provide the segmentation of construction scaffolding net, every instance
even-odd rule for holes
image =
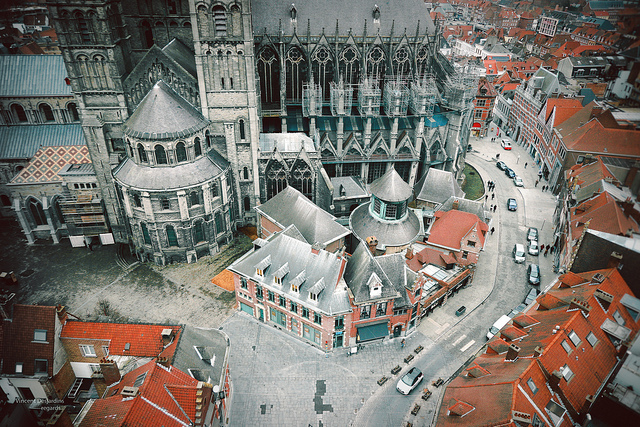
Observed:
[[[330,101],[331,111],[333,116],[345,116],[351,114],[353,99],[353,87],[347,83],[346,86],[341,79],[339,83],[332,82],[330,86]]]
[[[380,115],[381,91],[377,84],[378,83],[366,78],[359,84],[358,91],[358,101],[359,105],[358,108],[361,115],[367,117],[376,117]]]
[[[322,104],[323,106],[322,97],[322,89],[320,85],[315,83],[312,81],[303,85],[302,100],[303,117],[320,116],[322,112]]]
[[[384,89],[384,109],[387,116],[394,117],[407,116],[410,94],[407,83],[403,80],[398,78],[394,80],[387,80]]]
[[[438,101],[439,93],[435,81],[435,76],[426,73],[421,80],[411,82],[410,108],[413,114],[419,116],[432,117],[435,105]]]

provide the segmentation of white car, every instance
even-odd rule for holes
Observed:
[[[524,185],[523,181],[520,177],[516,175],[513,179],[514,185],[520,187],[524,187]]]
[[[408,395],[423,379],[423,375],[421,371],[417,368],[413,367],[399,380],[396,388],[398,392],[404,395]]]
[[[530,240],[529,242],[528,253],[531,255],[535,256],[539,255],[539,249],[538,242],[535,240]]]
[[[502,139],[501,144],[502,148],[506,150],[511,150],[512,148],[511,144],[508,140],[504,139]]]

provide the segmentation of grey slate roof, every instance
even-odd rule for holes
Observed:
[[[397,221],[384,221],[370,214],[369,207],[371,202],[367,202],[357,207],[352,213],[350,217],[350,227],[354,234],[363,241],[370,236],[375,236],[380,243],[389,246],[401,246],[412,243],[417,239],[421,232],[422,221],[418,217],[413,210],[408,210],[408,214],[402,219]]]
[[[220,384],[228,346],[226,338],[221,332],[216,329],[209,329],[197,328],[185,325],[179,338],[172,365],[185,373],[189,374],[189,369],[195,369],[200,371],[204,378],[202,381],[208,382],[209,377],[212,384]],[[194,347],[197,347],[204,359],[200,358]]]
[[[370,192],[378,198],[386,202],[397,202],[408,201],[412,198],[413,194],[412,188],[400,176],[392,166],[384,175],[371,183],[369,188]]]
[[[469,213],[474,214],[487,223],[488,218],[485,214],[483,203],[462,198],[452,197],[445,201],[442,205],[437,211],[449,211],[453,209],[453,202],[458,199],[458,210]]]
[[[335,34],[337,22],[340,35],[347,35],[351,29],[356,36],[362,34],[366,20],[367,35],[375,35],[379,29],[382,36],[388,36],[393,25],[395,36],[402,36],[406,28],[407,36],[415,36],[417,22],[420,21],[420,35],[425,35],[427,27],[431,34],[436,30],[423,0],[326,0],[302,2],[297,2],[290,0],[253,0],[251,3],[254,34],[263,34],[265,27],[268,34],[279,34],[280,29],[284,35],[292,35],[297,24],[297,35],[306,35],[309,24],[311,35],[330,34]],[[378,4],[380,11],[379,25],[373,22],[373,7]],[[297,23],[292,22],[290,11],[293,2],[297,10]]]
[[[345,270],[344,279],[352,293],[356,304],[360,304],[369,301],[385,300],[399,298],[403,298],[404,292],[399,291],[398,286],[403,286],[394,283],[386,273],[364,244],[360,243],[348,261]],[[373,273],[379,278],[382,284],[382,291],[381,296],[372,299],[370,295],[370,290],[368,284]],[[394,278],[397,279],[398,274],[393,274]],[[383,263],[388,264],[387,260],[383,260]],[[405,304],[398,304],[401,306]]]
[[[349,229],[337,223],[335,217],[323,210],[308,199],[304,195],[294,188],[289,186],[263,204],[256,207],[257,211],[284,227],[294,224],[307,242],[327,245],[350,233]]]
[[[0,55],[0,96],[49,96],[62,95],[73,96],[71,86],[66,84],[64,79],[68,76],[63,60],[62,55]]]
[[[452,196],[460,198],[464,198],[465,194],[458,184],[454,176],[451,172],[441,170],[434,168],[429,168],[427,172],[419,181],[415,187],[416,199],[424,201],[435,202],[441,204],[448,200]]]
[[[259,136],[259,147],[261,152],[266,153],[272,152],[276,148],[281,153],[292,152],[297,153],[303,148],[308,153],[316,152],[317,150],[312,139],[307,136],[303,133],[293,133],[261,133]]]
[[[157,82],[140,103],[134,112],[124,125],[125,134],[134,137],[153,140],[182,138],[191,135],[207,126],[210,122],[195,108],[165,83],[163,80]]]
[[[178,39],[174,38],[165,47],[161,48],[164,53],[176,62],[192,75],[197,78],[197,75],[195,59],[195,54],[183,43]]]
[[[302,242],[283,233],[280,233],[259,250],[249,252],[229,266],[230,270],[261,284],[277,293],[303,305],[322,312],[328,315],[334,315],[351,311],[346,286],[339,284],[341,266],[342,260],[335,254],[320,249],[316,255],[312,251],[312,246],[307,243]],[[318,295],[316,302],[309,298],[309,290],[322,279],[326,288]],[[282,285],[275,284],[274,275],[274,273],[287,262],[290,270],[282,280]],[[271,258],[271,264],[264,272],[264,278],[256,275],[256,265],[268,256]],[[291,282],[302,273],[305,279],[298,293],[291,291]]]
[[[167,190],[195,186],[210,180],[225,171],[228,167],[228,162],[213,150],[210,150],[208,154],[192,162],[169,167],[151,167],[137,164],[129,157],[114,170],[114,178],[126,186],[144,190]]]
[[[368,197],[369,193],[368,192],[363,184],[360,179],[352,176],[347,176],[343,177],[335,177],[330,179],[334,189],[333,192],[333,196],[334,200],[336,199],[345,198]],[[345,189],[344,190],[345,194],[343,197],[341,194],[341,188]]]
[[[58,174],[60,176],[95,176],[96,174],[92,163],[88,163],[76,164],[71,163],[64,166]]]
[[[80,124],[58,124],[44,125],[0,126],[0,159],[29,159],[34,156],[39,148],[45,146],[61,146],[86,145],[84,135]]]

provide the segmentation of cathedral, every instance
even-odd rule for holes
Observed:
[[[256,223],[255,208],[290,185],[317,204],[333,191],[332,178],[353,177],[368,185],[393,168],[410,187],[432,167],[461,175],[468,141],[474,81],[458,71],[439,52],[439,35],[422,0],[287,1],[279,0],[156,0],[116,1],[47,0],[80,116],[82,128],[114,241],[129,244],[140,259],[160,263],[191,261],[215,252],[231,239],[237,227]]]

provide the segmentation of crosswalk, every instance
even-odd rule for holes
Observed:
[[[450,346],[456,348],[463,353],[472,348],[476,344],[476,340],[468,338],[466,334],[458,335],[454,332],[450,330],[450,323],[441,324],[430,318],[426,318],[426,320],[429,324],[429,335],[440,338]],[[445,332],[450,331],[449,334]]]

